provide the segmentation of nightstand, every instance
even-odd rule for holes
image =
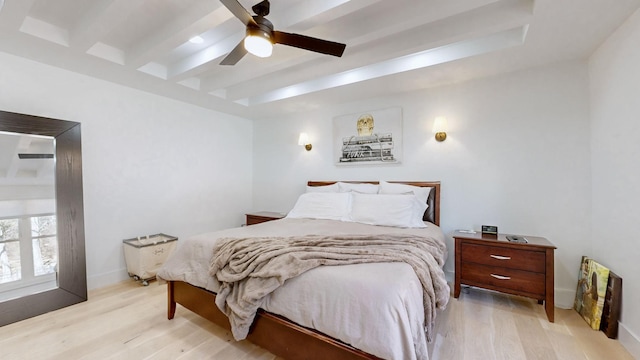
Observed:
[[[246,216],[246,225],[253,225],[264,222],[281,219],[287,215],[281,213],[273,212],[269,212],[264,211],[260,212],[250,213],[245,214]]]
[[[478,233],[469,233],[455,232],[453,236],[455,240],[455,276],[454,297],[459,298],[462,283],[463,284],[536,299],[540,305],[544,300],[546,314],[550,322],[554,322],[554,251],[556,247],[546,239],[541,237],[525,236],[529,243],[518,243],[507,241],[506,234],[490,235]]]

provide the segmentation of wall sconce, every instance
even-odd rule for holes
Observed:
[[[303,145],[307,151],[310,151],[312,149],[312,145],[309,140],[307,133],[302,132],[304,133],[300,133],[299,139],[298,141],[298,145]]]
[[[446,117],[440,116],[439,116],[435,118],[435,119],[433,127],[433,131],[435,134],[435,139],[439,142],[441,142],[445,140],[447,136],[446,132],[447,130],[447,121]]]

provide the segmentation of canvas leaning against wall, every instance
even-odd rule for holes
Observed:
[[[402,109],[398,107],[338,116],[334,118],[333,124],[334,134],[334,156],[337,165],[361,165],[384,164],[397,164],[401,162],[402,154]]]
[[[604,303],[609,275],[610,270],[592,259],[583,256],[580,267],[580,271],[576,296],[574,303],[574,308],[593,329],[599,330],[603,311]]]

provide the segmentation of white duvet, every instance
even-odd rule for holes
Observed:
[[[412,268],[404,263],[372,263],[337,266],[320,266],[290,280],[267,297],[261,307],[267,311],[281,315],[300,325],[313,328],[359,349],[385,359],[428,359],[421,285]],[[157,275],[161,280],[179,280],[215,292],[219,291],[219,284],[209,273],[213,245],[218,238],[229,237],[319,235],[342,234],[382,234],[405,233],[426,236],[444,242],[444,235],[437,226],[430,224],[427,228],[411,229],[376,226],[330,220],[292,219],[283,219],[245,227],[225,230],[201,235],[178,241],[178,248],[169,258]]]

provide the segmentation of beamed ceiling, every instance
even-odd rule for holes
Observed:
[[[438,86],[561,61],[586,58],[627,18],[640,6],[640,0],[308,0],[272,0],[269,18],[275,29],[344,43],[348,46],[341,59],[282,45],[275,45],[272,57],[262,59],[248,54],[235,67],[218,64],[245,36],[244,24],[217,0],[5,0],[0,13],[0,51],[108,81],[212,109],[253,119],[276,116],[396,93]],[[257,1],[239,0],[248,11]],[[204,41],[198,45],[188,41],[198,35]]]

